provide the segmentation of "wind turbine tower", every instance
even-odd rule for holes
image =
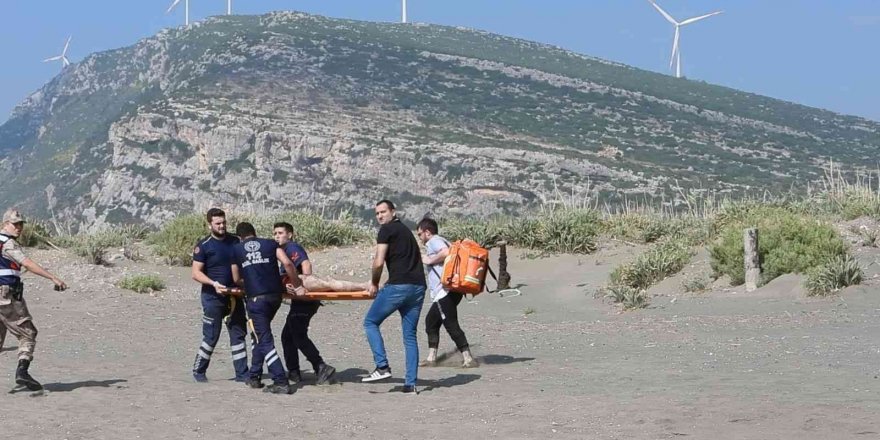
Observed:
[[[676,21],[672,16],[665,11],[653,0],[648,0],[655,9],[669,22],[674,25],[675,29],[674,38],[670,63],[670,68],[675,67],[675,76],[680,79],[681,75],[681,60],[680,37],[680,31],[681,27],[704,19],[716,15],[720,14],[724,11],[718,11],[684,20],[680,22]]]
[[[185,25],[188,26],[189,24],[189,0],[184,0],[185,6]],[[180,2],[182,0],[174,0],[170,7],[166,10],[166,14],[170,13]]]
[[[402,17],[401,22],[403,23],[407,23],[407,2],[406,0],[402,0]]]
[[[227,15],[232,15],[232,0],[227,0]]]
[[[62,62],[62,69],[70,65],[71,64],[66,55],[72,36],[69,36],[65,44],[61,55],[56,56],[45,59],[44,62],[48,62],[52,61],[61,60]]]

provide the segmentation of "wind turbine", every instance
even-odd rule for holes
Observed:
[[[185,4],[185,25],[188,26],[189,24],[189,0],[184,0]],[[180,2],[182,0],[174,0],[170,7],[166,10],[166,14],[170,13]]]
[[[718,11],[703,15],[686,19],[680,22],[676,21],[672,16],[665,11],[653,0],[648,0],[654,8],[658,10],[665,19],[675,26],[675,31],[671,57],[670,62],[670,68],[672,68],[674,63],[677,78],[681,78],[680,35],[680,29],[681,27],[715,15],[721,14],[724,11]]]
[[[52,61],[61,60],[62,62],[62,69],[70,65],[71,64],[66,55],[72,36],[69,36],[65,44],[61,55],[56,56],[45,59],[44,62],[48,62]]]
[[[406,0],[402,0],[402,17],[401,22],[405,24],[406,22],[407,24],[407,4]]]
[[[232,15],[232,0],[227,0],[227,15]]]

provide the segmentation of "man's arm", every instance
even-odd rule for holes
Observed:
[[[292,262],[281,248],[276,248],[276,255],[277,258],[284,268],[290,282],[293,286],[298,295],[304,294],[304,290],[300,289],[302,286],[302,281],[299,277],[298,272]]]
[[[232,278],[235,285],[239,287],[243,287],[244,285],[243,279],[241,278],[238,264],[232,262],[231,266]]]
[[[52,274],[37,263],[29,258],[24,258],[21,264],[25,268],[29,271],[35,274],[48,279],[52,281],[59,290],[63,290],[67,288],[67,286],[64,282],[54,275]]]
[[[302,261],[301,265],[302,271],[301,275],[308,276],[313,274],[312,264],[311,264],[310,260],[306,259],[307,260]]]
[[[379,243],[377,246],[372,265],[372,272],[371,285],[369,291],[371,295],[375,295],[378,290],[378,287],[384,267],[389,245],[386,243]]]
[[[438,264],[444,262],[445,258],[449,255],[449,247],[445,247],[434,255],[429,257],[428,255],[422,257],[423,264],[429,265],[433,265]]]
[[[203,262],[195,261],[195,259],[192,263],[191,272],[192,279],[202,284],[213,286],[218,293],[222,293],[228,287],[210,278],[205,274],[204,269],[205,264]]]

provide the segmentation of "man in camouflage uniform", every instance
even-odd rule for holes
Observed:
[[[41,384],[32,378],[28,371],[33,355],[37,333],[23,295],[24,291],[21,279],[21,267],[35,274],[51,280],[55,285],[56,290],[63,290],[68,287],[63,281],[26,256],[15,239],[21,234],[25,221],[17,209],[9,209],[4,213],[0,230],[0,325],[2,325],[4,338],[6,330],[19,340],[19,360],[15,377],[17,386],[33,391],[42,390]]]

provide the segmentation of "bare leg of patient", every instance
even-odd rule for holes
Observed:
[[[368,290],[370,283],[366,282],[355,282],[332,279],[333,278],[324,278],[313,275],[299,275],[306,290],[314,292],[322,292],[326,291],[339,292],[351,292]]]

